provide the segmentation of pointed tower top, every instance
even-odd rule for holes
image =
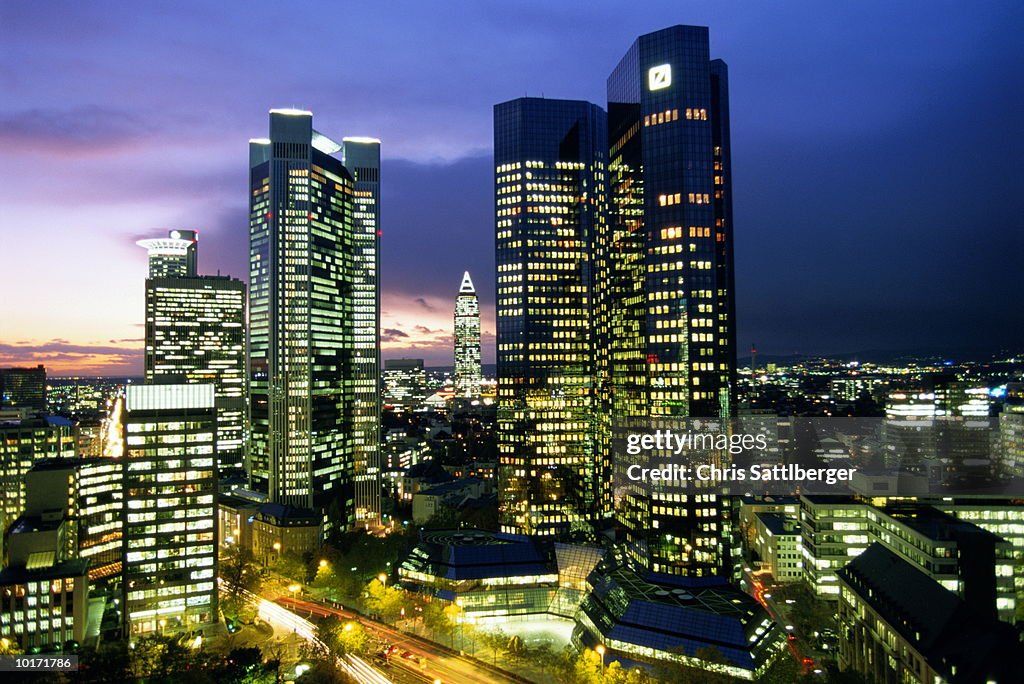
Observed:
[[[468,271],[465,271],[463,277],[460,288],[460,294],[475,294],[475,288],[471,279],[470,275]]]

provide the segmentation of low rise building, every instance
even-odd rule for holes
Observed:
[[[754,541],[752,550],[756,555],[755,565],[758,571],[770,575],[775,584],[784,584],[802,580],[804,576],[800,529],[796,520],[777,513],[761,512],[754,515]]]
[[[476,478],[462,478],[421,490],[413,495],[412,508],[414,524],[423,524],[446,509],[454,511],[467,501],[479,498],[490,491],[488,484],[483,480]]]
[[[20,649],[29,653],[60,652],[83,642],[88,626],[87,604],[89,591],[88,560],[71,558],[68,551],[73,547],[67,521],[57,510],[41,515],[21,515],[4,535],[8,538],[6,566],[0,573],[0,637],[17,643]]]
[[[257,561],[268,564],[277,560],[284,554],[301,554],[313,551],[319,547],[322,536],[322,516],[314,511],[273,503],[266,503],[259,506],[252,518],[251,525],[252,554]]]
[[[464,530],[436,530],[424,531],[420,542],[398,568],[399,580],[404,587],[432,598],[459,604],[466,613],[474,617],[506,617],[510,619],[530,615],[547,615],[559,591],[559,571],[554,548],[533,538],[468,529]]]
[[[1019,666],[1024,653],[1015,628],[991,617],[982,615],[966,602],[879,542],[874,544],[837,573],[839,592],[838,617],[841,627],[839,646],[839,663],[842,669],[858,671],[872,681],[923,684],[969,682],[1020,682]]]
[[[602,647],[619,658],[648,664],[672,663],[750,680],[764,673],[782,650],[786,641],[782,631],[762,606],[755,599],[732,586],[725,578],[692,578],[648,572],[636,566],[624,553],[605,555],[589,578],[591,590],[583,600],[577,615],[572,640],[577,649]],[[708,658],[712,650],[722,657]]]

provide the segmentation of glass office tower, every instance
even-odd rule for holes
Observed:
[[[724,420],[731,416],[735,370],[735,334],[727,65],[710,57],[707,27],[676,26],[639,37],[608,78],[610,220],[600,227],[597,241],[599,357],[603,404],[611,420],[611,436],[656,427],[659,421],[696,416]],[[651,490],[629,490],[620,512],[631,554],[656,571],[701,577],[723,573],[728,562],[727,502],[713,493],[659,486]]]
[[[380,522],[381,476],[379,443],[380,421],[379,385],[380,381],[380,291],[379,284],[380,262],[379,248],[380,228],[380,141],[376,138],[353,136],[343,138],[339,150],[342,161],[353,177],[353,229],[354,267],[352,278],[353,317],[352,321],[354,353],[352,366],[353,416],[353,475],[355,483],[355,503],[354,516],[357,523],[373,525]]]
[[[35,367],[17,368],[0,368],[0,408],[9,407],[26,408],[38,411],[47,411],[47,390],[46,371],[44,365],[39,364]]]
[[[607,119],[601,107],[582,101],[523,98],[496,105],[494,115],[497,299],[498,425],[500,522],[502,531],[540,535],[559,535],[586,530],[609,509],[608,461],[596,448],[593,315],[594,278],[592,252],[595,235],[605,230]]]
[[[312,129],[312,113],[298,110],[271,110],[269,138],[250,141],[250,331],[251,437],[249,472],[254,485],[268,493],[272,502],[329,512],[332,520],[343,525],[374,519],[379,515],[378,383],[379,142],[357,137],[338,143]]]
[[[464,274],[456,301],[454,313],[454,376],[456,393],[466,396],[479,396],[482,377],[481,364],[480,319],[479,300],[468,270]]]
[[[244,449],[247,425],[245,312],[246,290],[244,282],[225,276],[179,276],[152,277],[146,280],[145,352],[144,360],[146,384],[207,383],[215,386],[217,410],[217,458],[220,471],[241,470],[244,466]]]

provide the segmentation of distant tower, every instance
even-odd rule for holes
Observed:
[[[470,274],[466,271],[463,277],[455,306],[454,319],[454,335],[455,387],[460,395],[479,395],[481,382],[481,349],[479,301]]]

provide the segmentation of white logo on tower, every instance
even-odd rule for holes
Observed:
[[[671,84],[671,64],[663,64],[649,69],[648,76],[648,84],[649,90],[653,91],[668,88]]]

